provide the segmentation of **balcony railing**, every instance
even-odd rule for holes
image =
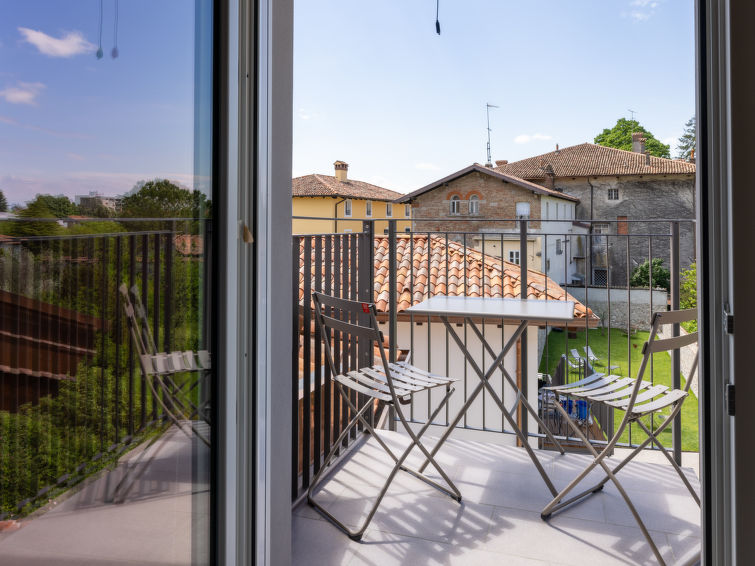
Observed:
[[[123,283],[138,289],[159,351],[196,349],[206,340],[205,319],[200,307],[204,304],[204,248],[209,250],[210,224],[184,220],[140,220],[118,219],[118,223],[78,221],[78,230],[66,230],[66,235],[31,235],[49,233],[50,219],[7,220],[19,224],[28,235],[0,239],[0,419],[0,518],[23,515],[102,468],[112,463],[141,440],[157,433],[166,422],[164,411],[141,372],[126,323],[119,286]]]
[[[292,500],[296,500],[305,490],[349,414],[335,399],[319,335],[313,326],[310,296],[316,290],[346,298],[376,302],[391,359],[408,354],[415,366],[461,379],[449,406],[435,424],[445,427],[477,383],[477,378],[458,354],[441,324],[405,312],[407,307],[433,295],[502,296],[536,296],[574,300],[584,306],[569,325],[549,325],[529,331],[512,362],[518,369],[520,386],[532,400],[538,397],[538,384],[569,382],[594,371],[634,376],[652,312],[678,306],[683,271],[694,261],[694,221],[683,219],[641,221],[612,221],[500,219],[498,232],[490,228],[492,220],[485,218],[485,232],[469,230],[471,220],[415,221],[413,232],[399,232],[395,220],[377,234],[372,220],[364,219],[362,232],[294,235],[294,340],[297,345],[292,362],[293,456]],[[458,426],[466,430],[512,436],[499,410],[484,391]],[[697,451],[697,404],[690,402],[663,445],[672,446],[678,460],[682,450]],[[575,406],[571,408],[583,424],[584,433],[597,442],[611,436],[616,418],[612,410]],[[679,388],[686,361],[663,354],[669,359],[655,358],[645,378]],[[328,337],[336,352],[338,366],[350,369],[372,362],[336,337]],[[548,408],[549,399],[540,398],[540,415],[552,432],[569,444],[574,434]],[[408,412],[412,421],[424,424],[435,401],[425,394],[414,398]],[[461,320],[456,330],[472,353],[477,351],[482,365],[491,361],[476,338]],[[488,341],[502,341],[508,331],[506,321],[483,321],[480,326]],[[519,414],[520,422],[540,448],[550,448],[533,420]],[[491,380],[506,405],[513,404],[515,398],[498,371]],[[637,446],[644,438],[642,431],[631,426],[619,446]],[[647,260],[650,265],[645,287],[632,285],[633,273]],[[662,258],[668,278],[651,259]],[[587,359],[586,346],[600,359],[598,363]],[[464,222],[465,230],[454,230],[454,221]],[[572,348],[587,361],[571,358]]]

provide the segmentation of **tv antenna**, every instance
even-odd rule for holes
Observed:
[[[636,112],[636,111],[629,109],[628,110],[630,113],[630,118],[633,122],[634,120],[634,115]]]
[[[487,160],[486,167],[492,167],[491,147],[490,138],[490,133],[491,131],[489,117],[489,112],[491,108],[500,108],[497,106],[486,102],[487,126]]]

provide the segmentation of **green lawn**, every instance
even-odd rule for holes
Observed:
[[[642,346],[650,333],[639,332],[632,336],[628,345],[626,333],[619,329],[605,329],[589,330],[589,344],[595,355],[606,361],[610,358],[610,364],[620,366],[619,373],[624,376],[636,377],[642,357]],[[575,348],[584,356],[583,348],[587,342],[585,331],[577,332],[576,338],[567,339],[567,332],[551,331],[540,364],[540,371],[553,375],[561,354],[568,353],[569,349]],[[698,425],[698,399],[690,392],[689,398],[685,399],[681,414],[682,430],[682,450],[687,451],[698,451],[699,442]],[[671,358],[667,352],[655,354],[652,361],[652,379],[649,365],[645,373],[644,380],[671,387]],[[631,433],[632,444],[638,444],[647,437],[639,427],[633,426]],[[672,442],[670,426],[660,436],[664,446],[671,447]],[[621,421],[625,412],[616,410],[613,415],[616,428]],[[629,442],[629,431],[624,431],[620,442]],[[660,424],[663,417],[655,415],[655,424]],[[651,419],[647,417],[644,422],[649,428]],[[605,371],[598,363],[596,371]],[[577,375],[573,374],[569,380],[573,381],[577,379]],[[682,388],[686,382],[682,375]],[[609,355],[609,335],[610,337],[610,357]],[[629,364],[631,360],[631,374]]]

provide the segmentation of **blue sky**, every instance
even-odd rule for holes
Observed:
[[[515,160],[592,139],[602,129],[634,109],[640,122],[661,140],[675,140],[694,111],[693,0],[497,0],[440,0],[441,36],[434,34],[435,0],[296,0],[293,174],[330,173],[337,158],[350,163],[349,175],[406,193],[475,161],[485,162],[485,102],[501,106],[491,112],[493,159]],[[194,6],[189,0],[125,0],[119,3],[118,58],[113,60],[115,0],[104,0],[102,59],[97,60],[99,0],[0,0],[0,187],[12,202],[24,202],[39,192],[72,196],[96,190],[110,195],[127,191],[139,180],[165,176],[189,186],[193,184]]]
[[[441,36],[434,34],[435,0],[327,1],[296,1],[293,174],[330,173],[336,158],[350,163],[349,176],[403,192],[411,191],[469,164],[486,160],[485,102],[501,106],[491,112],[492,159],[520,159],[589,140],[633,109],[638,120],[661,140],[677,140],[694,110],[694,23],[693,0],[440,0]]]

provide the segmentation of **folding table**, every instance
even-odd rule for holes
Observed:
[[[515,419],[515,413],[521,403],[534,418],[547,437],[563,455],[564,450],[523,394],[504,366],[504,357],[516,343],[530,323],[565,323],[573,320],[574,303],[568,301],[482,297],[461,297],[435,296],[407,309],[408,313],[440,318],[448,332],[480,380],[430,454],[434,456],[469,409],[482,390],[486,389],[521,442],[550,491],[555,496],[558,492],[545,471]],[[516,321],[518,325],[515,332],[505,343],[502,350],[497,355],[478,327],[475,320],[500,319],[502,327],[505,320]],[[493,360],[487,369],[481,368],[449,321],[451,317],[465,320]],[[512,408],[508,411],[489,380],[499,367],[508,385],[516,391],[516,399]],[[421,472],[427,465],[427,460],[420,469]]]

